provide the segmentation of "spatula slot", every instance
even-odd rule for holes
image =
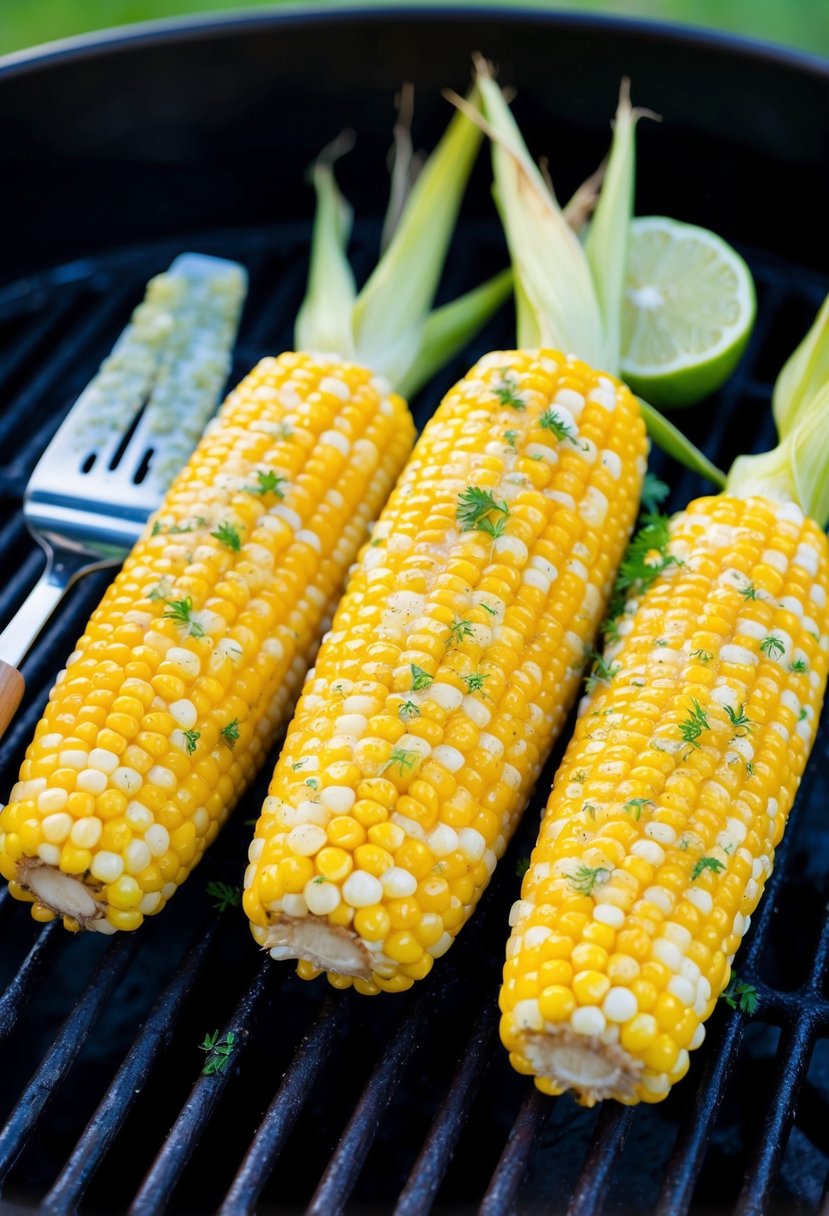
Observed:
[[[124,433],[110,460],[108,467],[109,471],[114,471],[120,463],[137,429],[148,403],[149,397],[142,402],[141,406],[133,418],[129,426]]]
[[[151,447],[146,450],[135,472],[133,479],[134,484],[139,485],[145,480],[150,470],[155,449]]]

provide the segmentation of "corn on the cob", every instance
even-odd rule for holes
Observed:
[[[660,1101],[689,1067],[689,1052],[703,1042],[705,1021],[729,980],[731,963],[761,895],[816,733],[829,668],[829,542],[795,499],[821,520],[828,515],[829,385],[818,412],[801,421],[777,452],[736,462],[727,493],[694,502],[670,522],[649,522],[623,568],[628,597],[611,626],[607,647],[554,784],[512,922],[501,994],[502,1036],[514,1066],[549,1094],[573,1088],[584,1105],[610,1096],[626,1104]]]
[[[297,326],[311,349],[330,350],[332,334],[339,342],[336,355],[290,354],[263,361],[229,398],[92,618],[51,695],[8,805],[0,816],[0,869],[17,897],[32,901],[36,919],[62,915],[68,929],[131,930],[164,906],[210,844],[285,721],[346,574],[410,451],[415,431],[404,400],[390,391],[386,377],[417,383],[411,369],[424,346],[433,367],[450,356],[505,295],[504,276],[451,308],[451,334],[429,309],[480,134],[464,119],[454,119],[402,212],[400,227],[365,289],[356,297],[344,253],[349,226],[328,165],[317,166],[318,209],[309,290]],[[361,356],[370,349],[378,355],[371,372]],[[426,228],[413,264],[413,234]],[[330,298],[325,296],[325,267],[331,268]]]
[[[570,703],[636,513],[647,444],[635,399],[620,383],[554,351],[491,353],[450,392],[425,430],[347,589],[297,707],[252,844],[244,901],[256,940],[278,958],[301,957],[300,975],[311,976],[323,967],[338,987],[354,982],[361,992],[401,991],[426,974],[471,914],[499,859]]]
[[[489,354],[445,398],[423,436],[357,568],[299,703],[252,843],[243,899],[255,939],[276,958],[299,958],[299,975],[310,979],[324,969],[335,986],[353,985],[362,993],[403,990],[427,974],[473,911],[526,803],[527,795],[565,718],[634,517],[645,464],[646,440],[637,402],[621,383],[544,340],[556,335],[567,341],[563,349],[612,360],[618,347],[621,278],[631,194],[634,115],[624,90],[617,113],[609,170],[610,194],[599,201],[593,231],[613,248],[608,276],[598,290],[584,252],[528,155],[499,90],[480,64],[479,79],[488,126],[498,140],[494,152],[497,193],[516,272],[520,351]]]
[[[288,354],[262,361],[229,398],[96,611],[55,686],[7,807],[0,813],[0,869],[18,897],[35,899],[35,917],[47,920],[60,910],[71,928],[132,929],[163,907],[212,841],[282,725],[326,617],[330,615],[344,575],[409,451],[414,431],[405,404],[362,368],[318,356]]]

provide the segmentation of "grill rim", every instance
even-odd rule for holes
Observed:
[[[339,23],[381,24],[385,21],[426,21],[436,24],[475,19],[504,24],[527,23],[576,30],[615,31],[678,44],[704,51],[717,51],[814,76],[829,83],[829,58],[761,39],[700,26],[599,13],[579,13],[574,10],[550,11],[525,5],[509,6],[457,2],[439,7],[435,0],[408,0],[400,6],[366,0],[349,0],[348,5],[320,8],[317,0],[297,0],[265,13],[258,9],[228,10],[209,16],[172,17],[107,28],[52,41],[0,56],[0,80],[60,64],[78,63],[101,54],[116,54],[154,46],[307,26],[333,26]]]

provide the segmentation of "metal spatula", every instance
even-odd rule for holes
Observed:
[[[148,284],[147,294],[106,361],[70,411],[32,473],[24,496],[23,511],[28,528],[47,553],[45,572],[0,637],[0,735],[5,730],[23,696],[24,682],[18,668],[69,585],[90,571],[120,562],[140,535],[150,514],[158,507],[173,476],[188,459],[215,407],[227,377],[247,283],[246,272],[237,263],[197,254],[184,254]]]

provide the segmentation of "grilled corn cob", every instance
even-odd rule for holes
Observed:
[[[52,694],[0,822],[3,833],[0,867],[16,895],[35,899],[34,915],[45,920],[59,910],[76,925],[104,930],[137,928],[145,915],[160,911],[210,844],[275,737],[307,666],[308,657],[349,565],[409,451],[414,431],[403,399],[386,393],[365,369],[316,356],[290,354],[262,361],[230,397],[92,617]]]
[[[829,667],[829,544],[821,526],[829,519],[829,391],[785,411],[784,440],[775,453],[737,460],[722,495],[693,502],[671,520],[649,520],[623,564],[619,613],[610,624],[607,647],[584,698],[577,727],[554,783],[519,901],[513,907],[501,999],[503,1040],[518,1071],[533,1074],[538,1088],[553,1095],[572,1088],[586,1106],[609,1096],[627,1104],[660,1101],[689,1068],[689,1053],[704,1040],[704,1023],[729,981],[731,964],[759,901],[816,733]]]
[[[354,573],[303,693],[280,757],[252,846],[245,902],[255,938],[275,956],[307,959],[301,975],[326,968],[336,984],[355,981],[363,992],[398,991],[427,974],[470,915],[490,878],[575,693],[586,647],[590,646],[635,515],[647,444],[635,400],[621,384],[559,353],[500,352],[486,357],[448,395],[427,427]]]
[[[336,355],[297,353],[263,360],[229,398],[101,603],[57,682],[0,822],[0,869],[17,897],[32,901],[37,920],[62,915],[68,929],[131,930],[164,906],[201,857],[252,777],[285,719],[348,569],[410,451],[415,431],[404,400],[390,391],[385,374],[400,382],[422,345],[422,333],[460,199],[480,139],[474,126],[455,119],[402,212],[399,231],[366,288],[357,298],[343,254],[349,225],[328,164],[317,165],[318,215],[309,291],[297,328],[312,349],[331,349],[332,331],[341,340]],[[502,278],[475,296],[442,353],[447,357],[503,296],[506,285]],[[405,248],[422,227],[432,231],[413,266]],[[393,311],[383,303],[406,283],[406,303]],[[320,288],[325,267],[332,268],[330,300]],[[379,355],[374,375],[362,357],[369,347]],[[389,346],[388,364],[379,357],[384,340]]]
[[[646,438],[636,399],[614,378],[537,340],[570,315],[567,349],[605,352],[601,310],[584,253],[542,183],[550,227],[531,228],[531,253],[553,278],[561,262],[569,264],[573,293],[568,302],[529,301],[523,252],[514,253],[524,350],[488,354],[446,397],[427,427],[360,560],[297,707],[251,846],[244,901],[255,940],[277,959],[299,958],[299,975],[310,979],[324,969],[333,985],[369,993],[402,991],[427,974],[470,916],[524,808],[530,790],[567,713],[635,517],[646,456]],[[630,164],[633,118],[625,98],[616,123],[611,169]],[[506,127],[513,150],[519,139],[493,81],[482,81],[489,119]],[[520,206],[504,218],[511,243],[528,218]],[[630,189],[621,189],[614,205],[628,215]]]

